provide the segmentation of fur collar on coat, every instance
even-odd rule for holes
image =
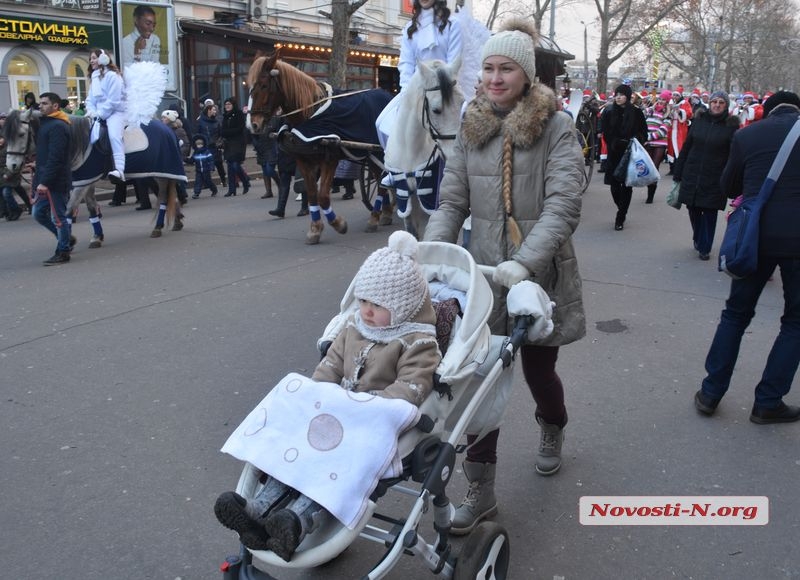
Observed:
[[[465,144],[470,147],[480,148],[500,133],[509,135],[515,147],[526,149],[532,147],[544,130],[547,120],[556,113],[556,98],[554,93],[547,85],[535,84],[524,98],[522,98],[506,117],[500,116],[495,112],[489,99],[485,96],[478,97],[469,104],[462,125],[462,138]]]

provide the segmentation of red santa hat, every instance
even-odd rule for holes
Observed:
[[[768,91],[766,92],[765,92],[762,98],[762,102],[764,102],[774,94],[773,92]]]
[[[754,100],[757,98],[755,93],[751,92],[752,91],[747,91],[741,96],[744,98],[749,98]]]
[[[701,97],[708,97],[710,95],[709,91],[705,90],[701,92]]]
[[[692,91],[692,95],[701,96],[701,93],[699,88],[694,88]]]
[[[673,95],[677,94],[678,95],[683,96],[684,91],[684,87],[682,85],[678,85],[675,90],[671,91]]]
[[[592,92],[589,88],[583,90],[583,96],[592,96]]]

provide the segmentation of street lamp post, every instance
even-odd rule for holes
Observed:
[[[588,88],[589,84],[589,80],[588,78],[589,74],[588,57],[587,32],[587,26],[583,20],[579,22],[584,25],[584,88]]]

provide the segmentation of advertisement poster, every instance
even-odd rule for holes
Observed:
[[[167,69],[168,81],[167,90],[177,90],[177,85],[175,51],[170,49],[175,45],[174,7],[170,3],[148,2],[141,2],[121,0],[117,3],[117,20],[119,33],[118,46],[118,61],[122,69],[135,62],[159,62]]]

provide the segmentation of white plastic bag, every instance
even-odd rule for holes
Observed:
[[[628,163],[625,184],[629,187],[644,187],[658,182],[660,176],[658,170],[643,145],[636,139],[631,139],[631,155]]]

